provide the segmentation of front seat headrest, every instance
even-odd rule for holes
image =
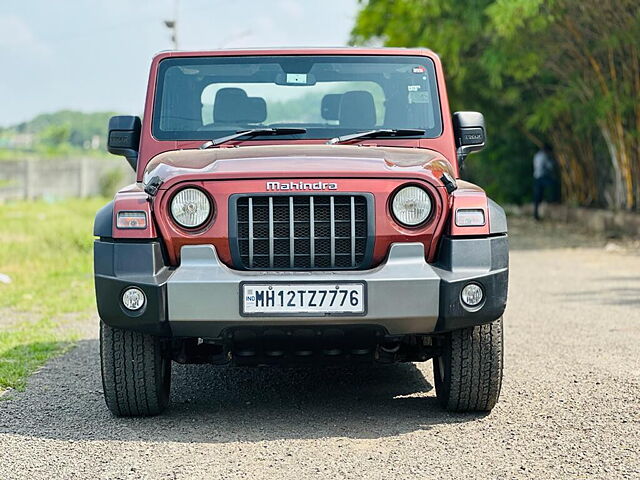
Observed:
[[[214,124],[237,124],[260,123],[267,119],[266,101],[260,97],[248,97],[246,93],[243,89],[235,88],[222,88],[217,92],[214,103]]]
[[[371,128],[375,126],[376,122],[376,114],[373,96],[368,91],[350,91],[343,94],[340,102],[339,123],[341,127],[354,128]]]
[[[266,102],[263,97],[247,97],[245,101],[246,106],[244,113],[246,118],[242,119],[244,121],[248,123],[261,123],[265,121],[267,117],[267,113]]]
[[[342,94],[327,94],[322,98],[321,107],[321,115],[323,119],[328,120],[339,120],[340,103]]]
[[[244,102],[247,97],[246,93],[243,89],[237,88],[221,88],[216,94],[214,102],[213,115],[214,123],[238,123],[239,119],[238,116],[240,104]]]

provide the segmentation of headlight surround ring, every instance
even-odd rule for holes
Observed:
[[[176,224],[182,228],[192,230],[203,226],[212,217],[213,211],[213,203],[207,194],[198,188],[192,187],[187,187],[180,190],[173,195],[170,201],[169,208],[172,219]]]
[[[404,185],[395,191],[391,198],[390,209],[394,220],[403,227],[412,228],[416,228],[422,226],[428,221],[432,214],[434,205],[431,196],[425,188],[414,184]]]

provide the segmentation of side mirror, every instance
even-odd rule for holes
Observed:
[[[108,133],[108,150],[111,154],[124,156],[135,172],[137,165],[141,129],[141,119],[136,116],[114,116],[109,120]]]
[[[486,134],[484,118],[483,114],[478,112],[465,111],[461,112],[455,112],[453,115],[453,123],[455,139],[459,163],[462,164],[467,156],[471,153],[478,152],[484,148],[486,139]]]

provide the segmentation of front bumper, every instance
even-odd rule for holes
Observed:
[[[96,294],[100,317],[111,326],[169,336],[216,338],[226,329],[243,326],[292,325],[373,325],[381,327],[392,335],[436,333],[491,322],[501,316],[506,306],[508,267],[508,249],[506,235],[474,239],[443,238],[439,261],[432,265],[426,263],[423,244],[417,243],[396,243],[391,246],[386,262],[374,269],[359,271],[285,272],[239,271],[230,269],[219,260],[215,248],[210,245],[184,246],[181,252],[181,265],[175,269],[164,267],[160,245],[156,242],[140,244],[96,241],[95,252]],[[334,282],[365,281],[368,292],[367,314],[358,316],[292,316],[242,317],[239,311],[241,282]],[[460,290],[471,281],[481,285],[485,293],[484,304],[475,311],[468,311],[460,301]],[[122,290],[134,285],[145,292],[147,303],[141,311],[132,314],[120,305]]]

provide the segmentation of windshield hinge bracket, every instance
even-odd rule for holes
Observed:
[[[148,194],[149,200],[155,196],[163,182],[163,180],[158,176],[153,176],[150,180],[144,187],[144,191]]]

